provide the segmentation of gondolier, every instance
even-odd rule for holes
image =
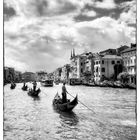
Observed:
[[[23,84],[23,87],[27,86],[26,85],[25,81]]]
[[[65,86],[65,82],[64,81],[62,88],[62,102],[65,103],[67,102],[67,91]]]
[[[37,90],[36,89],[37,84],[35,80],[32,84],[33,84],[33,91]]]

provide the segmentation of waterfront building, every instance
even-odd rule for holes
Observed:
[[[136,44],[131,44],[131,47],[128,48],[121,52],[121,56],[123,60],[123,64],[125,68],[125,70],[130,76],[130,83],[135,83],[136,85]]]
[[[37,81],[45,80],[47,77],[47,75],[48,73],[44,71],[38,71],[40,72],[36,72],[37,77]]]
[[[22,75],[20,71],[15,71],[15,79],[14,77],[15,82],[21,82],[22,78]]]
[[[85,82],[88,81],[86,82],[90,81],[94,81],[94,54],[90,52],[88,53],[86,53],[86,57],[84,63],[83,79]]]
[[[36,74],[32,72],[26,72],[22,73],[22,80],[26,82],[28,82],[32,81],[37,80],[36,78]]]
[[[61,77],[61,81],[63,81],[68,82],[70,70],[70,64],[67,64],[62,67]]]
[[[97,82],[101,81],[101,80],[106,78],[107,79],[111,79],[114,75],[115,73],[114,68],[115,64],[122,64],[122,58],[120,56],[114,55],[106,55],[104,56],[97,54],[94,56],[94,81]]]
[[[54,81],[60,81],[61,80],[61,76],[62,68],[57,68],[54,72]]]
[[[54,80],[54,72],[49,73],[47,74],[47,78],[46,79],[50,80]]]
[[[100,55],[116,55],[116,49],[109,49],[99,52]]]
[[[8,83],[15,80],[15,69],[10,67],[4,67],[4,82],[7,83]]]
[[[80,79],[83,75],[85,68],[86,53],[81,54],[79,55],[75,55],[75,51],[73,51],[73,54],[71,54],[70,62],[71,60],[70,67],[71,67],[70,72],[70,78],[79,78]]]
[[[119,56],[121,56],[121,52],[129,48],[127,45],[122,45],[122,46],[117,48],[116,50],[116,54]]]

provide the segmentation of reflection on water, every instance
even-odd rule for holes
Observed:
[[[71,126],[77,125],[77,124],[79,120],[78,116],[72,111],[70,112],[61,112],[57,111],[60,115],[59,116],[62,122]]]
[[[32,97],[34,101],[39,101],[40,100],[40,96],[36,97]]]
[[[5,85],[4,88],[4,140],[55,140],[53,139],[60,140],[106,140],[136,140],[136,116],[135,112],[136,102],[136,94],[135,90],[120,89],[106,88],[93,87],[75,86],[70,86],[66,85],[68,91],[74,96],[77,94],[80,101],[86,105],[96,113],[94,114],[80,103],[74,108],[73,112],[61,112],[54,110],[52,105],[52,101],[56,93],[61,93],[61,85],[56,86],[47,88],[41,86],[41,92],[38,98],[28,96],[27,92],[21,90],[22,84],[18,84],[14,90],[10,90],[10,85]],[[68,98],[72,100],[73,98],[68,95]]]

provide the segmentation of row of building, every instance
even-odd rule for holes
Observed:
[[[72,78],[77,78],[81,80],[90,80],[96,82],[97,82],[101,81],[105,79],[112,80],[117,80],[117,75],[118,77],[119,73],[125,72],[129,74],[131,84],[132,83],[136,83],[136,44],[131,44],[131,46],[130,47],[125,45],[120,47],[116,49],[108,49],[98,53],[94,53],[90,52],[77,55],[75,55],[75,50],[73,49],[72,53],[71,51],[70,64],[67,64],[60,68],[58,68],[53,72],[53,76],[54,80],[63,81],[67,81]]]
[[[31,72],[27,72],[21,73],[20,71],[16,71],[14,68],[8,67],[4,67],[4,83],[10,83],[11,81],[18,82],[23,82],[23,81],[27,82],[34,81],[34,80],[39,81],[43,79],[47,78],[47,72],[41,71],[35,73]]]
[[[77,54],[76,56],[74,48],[71,53],[70,60],[70,64],[67,64],[62,67],[58,68],[53,72],[52,73],[48,73],[44,71],[40,71],[35,73],[31,72],[26,72],[22,73],[18,71],[17,71],[13,68],[8,67],[4,67],[4,83],[9,83],[10,81],[21,82],[25,81],[27,82],[37,80],[35,81],[40,81],[44,79],[52,79],[55,81],[62,81],[68,82],[70,78],[71,79],[76,78],[74,79],[79,79],[83,81],[92,81],[97,82],[105,80],[117,80],[117,76],[121,73],[124,72],[128,74],[130,78],[129,81],[136,84],[136,44],[131,44],[131,46],[130,47],[125,45],[120,47],[116,49],[109,49],[102,51],[98,53],[94,53],[90,52],[79,54]]]

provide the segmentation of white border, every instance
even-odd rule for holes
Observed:
[[[1,76],[0,85],[0,92],[1,90],[0,95],[0,140],[3,139],[3,1],[1,0],[0,3],[0,78]]]
[[[140,134],[139,136],[140,130],[140,126],[139,128],[140,120],[140,112],[139,114],[140,110],[139,111],[140,107],[140,86],[139,88],[140,84],[139,86],[140,74],[140,64],[139,66],[140,62],[139,59],[140,61],[140,49],[139,48],[140,40],[139,36],[140,38],[140,0],[137,0],[137,140],[140,140]]]

